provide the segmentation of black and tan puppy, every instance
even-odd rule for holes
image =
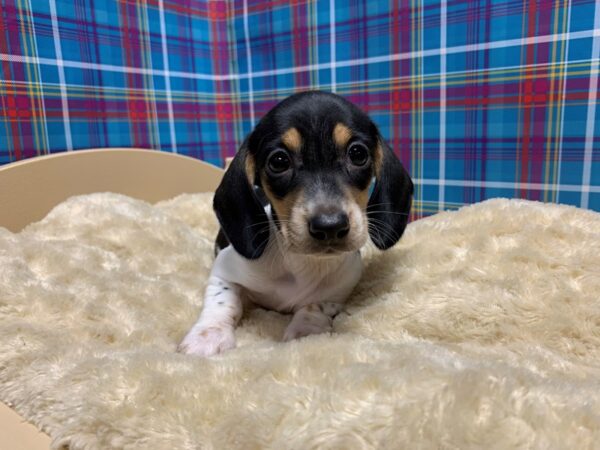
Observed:
[[[356,106],[339,96],[322,92],[305,92],[288,97],[266,114],[245,141],[232,162],[215,194],[214,207],[222,229],[218,243],[221,249],[216,258],[206,290],[203,309],[198,320],[179,346],[181,352],[207,356],[235,347],[234,329],[242,313],[241,290],[257,304],[270,309],[295,314],[284,334],[285,340],[331,330],[333,316],[337,313],[360,278],[362,267],[359,250],[370,237],[377,247],[384,250],[397,243],[407,224],[413,190],[411,179],[370,118]],[[369,188],[374,177],[377,181],[369,197]]]

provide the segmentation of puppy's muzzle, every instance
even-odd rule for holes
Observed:
[[[315,239],[319,241],[331,241],[340,240],[346,237],[350,230],[349,216],[346,213],[337,211],[339,212],[322,213],[314,215],[308,222],[309,234]]]

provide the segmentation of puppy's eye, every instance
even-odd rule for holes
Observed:
[[[291,163],[290,159],[288,155],[285,151],[281,150],[277,150],[271,154],[268,159],[267,164],[270,171],[276,174],[282,173],[286,171],[291,167]]]
[[[347,151],[347,154],[351,162],[356,166],[364,166],[367,162],[369,158],[368,150],[365,145],[357,142],[350,145]]]

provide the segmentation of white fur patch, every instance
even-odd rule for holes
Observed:
[[[279,342],[291,317],[258,308],[247,310],[235,334],[238,347],[210,360],[176,353],[176,346],[196,319],[213,259],[212,250],[217,228],[208,195],[187,195],[156,206],[110,193],[72,198],[52,211],[46,219],[16,235],[0,228],[0,397],[53,435],[55,447],[88,448],[480,448],[593,448],[600,438],[600,214],[568,207],[520,201],[494,200],[412,223],[397,247],[381,254],[370,246],[363,251],[365,270],[344,311],[333,320],[333,332],[284,343]]]
[[[205,357],[221,353],[235,347],[235,337],[233,327],[217,326],[211,326],[209,327],[195,327],[190,331],[179,345],[177,350],[181,353],[189,354],[197,356]]]
[[[309,310],[305,307],[296,312],[286,329],[282,340],[287,341],[314,334],[319,334],[331,331],[332,329],[332,319],[314,304],[310,306],[314,306],[314,310]]]

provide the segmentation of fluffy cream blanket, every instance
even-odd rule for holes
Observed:
[[[314,336],[289,343],[279,342],[289,317],[260,309],[248,310],[236,332],[239,348],[208,360],[174,353],[175,347],[197,316],[201,306],[203,287],[213,259],[213,239],[217,230],[208,195],[185,195],[155,206],[115,194],[98,194],[73,198],[58,206],[42,221],[15,235],[0,228],[0,398],[51,435],[55,448],[250,449],[461,448],[592,448],[600,445],[600,214],[568,207],[513,200],[493,200],[411,223],[400,244],[388,252],[364,251],[366,270],[345,311],[335,319],[333,335]]]

